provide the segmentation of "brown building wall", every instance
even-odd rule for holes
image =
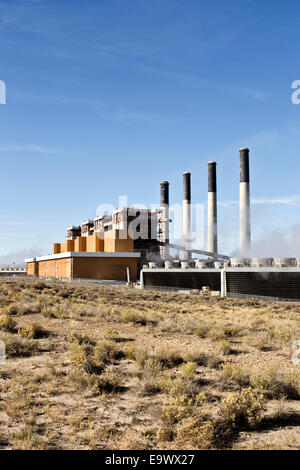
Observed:
[[[133,239],[129,237],[125,239],[119,239],[119,230],[111,230],[104,233],[104,251],[107,252],[133,252],[134,250],[134,243]]]
[[[57,254],[60,253],[61,245],[60,243],[53,243],[53,254]]]
[[[99,238],[95,232],[94,234],[86,237],[86,251],[89,252],[97,252],[104,251],[104,240]]]
[[[34,275],[34,265],[35,263],[33,262],[31,263],[27,263],[27,275],[35,276]]]
[[[74,251],[74,240],[66,240],[65,242],[60,244],[60,252],[63,253],[67,252]]]
[[[46,262],[44,261],[39,261],[38,264],[38,276],[43,277],[47,276],[46,275]]]
[[[86,248],[86,237],[77,237],[74,241],[74,251],[77,252],[82,252],[87,251]]]
[[[56,277],[56,264],[57,260],[49,260],[45,262],[46,264],[46,276],[49,277]]]
[[[126,267],[128,266],[130,270],[130,277],[133,281],[137,279],[137,258],[73,258],[73,278],[87,278],[92,279],[115,280],[120,280],[127,281]]]
[[[63,258],[55,260],[51,260],[27,263],[27,275],[37,275],[40,277],[55,277],[59,279],[83,278],[90,279],[117,280],[127,281],[127,273],[126,268],[129,267],[131,280],[137,280],[137,268],[138,258],[123,258],[119,257],[115,258],[105,258],[92,257],[82,258],[83,257],[75,258]]]
[[[41,277],[56,277],[62,279],[71,279],[72,258],[64,258],[66,259],[49,260],[45,261],[41,261],[34,263],[27,263],[27,275],[34,275]]]
[[[31,263],[27,263],[27,275],[32,276],[37,276],[38,274],[38,263],[36,262],[29,262]]]
[[[66,258],[64,259],[59,259],[55,261],[57,261],[56,272],[56,277],[58,278],[67,279],[71,279],[71,274],[72,258]]]

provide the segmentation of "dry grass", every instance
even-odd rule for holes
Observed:
[[[5,342],[7,361],[0,365],[0,448],[25,449],[216,449],[224,448],[249,449],[299,449],[300,425],[300,367],[291,362],[291,343],[300,337],[299,304],[211,298],[205,298],[88,284],[66,283],[1,278],[0,283],[0,340]]]

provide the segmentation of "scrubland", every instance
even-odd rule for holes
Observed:
[[[292,343],[300,337],[300,305],[295,303],[281,303],[252,300],[236,300],[134,290],[130,288],[26,279],[0,279],[0,339],[6,346],[6,361],[0,365],[0,448],[7,449],[300,449],[300,366],[292,358]]]

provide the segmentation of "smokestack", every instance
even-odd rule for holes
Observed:
[[[188,171],[183,174],[183,243],[185,248],[190,249],[191,231],[191,175]],[[192,255],[188,252],[184,252],[184,259],[189,259]]]
[[[218,249],[217,244],[217,193],[216,170],[216,162],[210,161],[212,162],[208,162],[208,251],[216,254]]]
[[[160,185],[160,196],[161,218],[161,240],[165,243],[169,243],[169,221],[170,223],[169,214],[169,182],[163,181]],[[161,256],[162,260],[167,260],[169,256],[169,246],[161,246]]]
[[[250,198],[249,175],[249,149],[243,147],[240,151],[240,253],[243,254],[247,253],[249,251],[251,244],[250,214]]]

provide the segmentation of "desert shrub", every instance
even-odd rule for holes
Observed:
[[[45,318],[56,318],[55,314],[51,308],[43,308],[41,313],[42,313]]]
[[[136,348],[133,346],[131,346],[127,348],[123,351],[126,358],[133,360],[135,360]]]
[[[182,363],[183,359],[181,355],[174,349],[169,346],[160,346],[157,350],[155,356],[161,363],[164,368],[171,368],[176,366]]]
[[[248,372],[239,366],[238,365],[228,362],[222,365],[222,374],[225,379],[230,380],[239,384],[240,385],[245,386],[249,385],[249,376]]]
[[[184,376],[188,378],[192,377],[195,373],[197,368],[197,366],[195,362],[189,362],[182,364],[181,369]]]
[[[219,327],[215,327],[211,329],[208,334],[208,338],[212,340],[213,341],[219,342],[220,341],[226,339],[226,335],[223,328]]]
[[[261,420],[265,402],[263,396],[260,392],[249,387],[249,388],[244,389],[239,393],[231,394],[223,399],[221,403],[221,416],[224,423],[233,428],[255,428]]]
[[[3,310],[3,314],[9,315],[13,316],[18,314],[19,313],[19,309],[18,306],[14,305],[8,305],[10,306],[6,306]]]
[[[261,332],[254,335],[250,335],[246,336],[244,340],[246,344],[260,351],[268,351],[274,349],[274,345],[271,341],[270,335],[266,332]]]
[[[243,329],[241,328],[243,327],[237,326],[228,325],[223,327],[223,331],[226,338],[231,337],[237,336],[241,334]]]
[[[73,331],[72,333],[71,331],[71,341],[78,343],[80,345],[85,344],[83,345],[91,346],[95,345],[95,343],[90,337],[86,335],[82,335],[77,333]]]
[[[193,348],[182,354],[182,357],[185,362],[193,362],[200,366],[206,366],[209,361],[209,356],[206,354],[200,351],[199,348]]]
[[[203,366],[208,367],[214,369],[214,368],[218,369],[221,363],[222,365],[222,360],[210,354],[209,355],[207,354],[203,353],[197,349],[196,349],[183,354],[183,358],[185,362],[194,362],[199,366]]]
[[[199,324],[194,330],[194,334],[200,337],[201,338],[206,338],[208,335],[211,329],[211,326],[207,324]]]
[[[69,374],[70,379],[76,383],[81,389],[90,389],[95,395],[106,393],[118,392],[121,388],[120,386],[118,377],[114,373],[110,371],[106,371],[101,375],[85,373],[78,369],[72,369]]]
[[[26,338],[36,339],[45,336],[46,333],[38,324],[34,323],[28,323],[28,324],[21,328],[19,328],[18,333],[22,336]]]
[[[51,447],[49,443],[46,439],[42,437],[31,428],[23,428],[22,430],[15,433],[13,438],[17,440],[17,445],[13,448],[20,450],[45,450]]]
[[[139,384],[139,393],[142,395],[154,395],[160,393],[162,389],[161,388],[159,379],[157,377],[153,377],[150,375],[144,375],[141,379],[140,383]]]
[[[130,311],[123,311],[121,315],[121,321],[125,323],[130,323],[139,324],[145,326],[147,323],[147,317],[138,312]]]
[[[251,374],[250,381],[250,383],[253,387],[264,390],[268,389],[272,384],[273,383],[277,381],[278,375],[278,368],[275,366],[269,366]]]
[[[224,339],[218,342],[218,348],[221,354],[226,355],[230,354],[231,350],[231,346],[230,342],[225,339]]]
[[[142,372],[140,378],[140,387],[139,389],[142,394],[154,394],[159,393],[162,389],[161,383],[162,371],[162,367],[160,362],[155,358],[146,359],[143,365]]]
[[[277,324],[270,325],[269,327],[269,331],[272,336],[276,339],[278,339],[281,343],[286,344],[290,344],[295,337],[295,325],[288,326],[284,325],[282,325],[275,323]]]
[[[63,298],[67,298],[71,297],[73,292],[71,291],[73,290],[66,289],[62,289],[56,294]]]
[[[138,348],[134,350],[133,355],[138,365],[142,368],[144,367],[145,363],[150,357],[149,353],[145,349],[139,348]]]
[[[144,373],[146,373],[153,376],[156,376],[162,373],[162,365],[160,361],[157,358],[153,357],[155,358],[149,357],[144,363]]]
[[[96,344],[87,336],[73,333],[71,336],[72,340],[70,348],[71,352],[71,360],[77,365],[82,367],[85,372],[91,375],[98,375],[102,373],[106,365],[114,361],[123,357],[123,352],[117,349],[116,345],[114,342],[107,340],[103,340]]]
[[[210,449],[214,448],[214,426],[212,422],[204,421],[203,417],[199,416],[192,416],[183,419],[178,425],[177,428],[175,443],[180,448],[189,448],[201,450]]]
[[[284,398],[295,399],[300,399],[300,376],[299,372],[289,371],[285,373],[281,372],[276,366],[270,366],[253,373],[250,378],[251,386],[261,391],[267,398],[274,399]]]
[[[171,396],[168,401],[164,406],[162,410],[162,421],[168,425],[172,425],[178,423],[183,419],[196,414],[200,411],[202,405],[206,402],[206,398],[204,394],[201,393],[194,397],[189,397],[185,395],[175,396]]]
[[[162,426],[164,427],[160,427],[157,432],[157,437],[158,441],[172,441],[174,437],[174,430],[172,426]]]
[[[25,357],[33,355],[38,349],[37,341],[24,338],[21,338],[7,334],[5,335],[1,335],[0,338],[5,344],[6,354],[6,358],[19,357]]]
[[[119,338],[119,336],[118,331],[112,328],[108,328],[104,330],[103,333],[104,338],[108,340],[113,340],[117,341]]]
[[[115,343],[113,341],[107,340],[103,340],[99,342],[95,346],[94,350],[93,359],[96,363],[110,363],[114,361],[119,359],[124,356],[124,353],[117,348]]]
[[[32,289],[37,291],[41,291],[47,288],[47,284],[46,286],[45,282],[41,281],[34,281],[36,282],[32,283]]]
[[[111,371],[105,371],[104,373],[99,376],[94,377],[93,390],[100,394],[102,393],[106,393],[117,392],[121,389],[118,376]]]
[[[199,388],[192,386],[192,381],[184,379],[180,377],[173,378],[173,377],[163,375],[160,378],[160,386],[163,392],[169,395],[174,396],[179,396],[184,395],[189,397],[193,397],[199,393]]]
[[[286,384],[289,386],[291,391],[294,398],[299,399],[300,397],[300,371],[298,370],[290,370],[286,372],[284,376]]]
[[[84,364],[88,361],[90,350],[90,349],[89,345],[83,343],[81,344],[78,342],[72,342],[71,345],[71,359],[74,363],[83,365]]]
[[[0,330],[2,330],[8,332],[12,332],[14,331],[17,324],[15,320],[8,315],[4,314],[3,314],[1,315],[0,316]]]

